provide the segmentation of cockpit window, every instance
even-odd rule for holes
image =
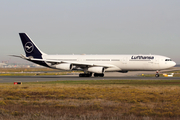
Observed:
[[[170,59],[165,59],[165,61],[173,61]]]

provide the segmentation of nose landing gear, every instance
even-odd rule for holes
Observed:
[[[159,76],[159,74],[157,70],[156,73],[155,77],[158,78]]]

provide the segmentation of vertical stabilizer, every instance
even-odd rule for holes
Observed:
[[[24,50],[26,54],[26,57],[30,57],[42,59],[42,55],[46,54],[42,52],[35,44],[28,36],[26,33],[19,33],[22,43]]]

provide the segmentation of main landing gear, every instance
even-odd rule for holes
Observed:
[[[103,73],[99,74],[100,73],[94,73],[94,77],[104,77],[104,74]]]
[[[158,78],[159,76],[159,74],[157,70],[156,73],[155,77]]]
[[[78,77],[92,77],[92,73],[82,73],[78,75],[80,76]],[[104,77],[104,74],[102,73],[103,74],[95,73],[94,72],[94,77]]]
[[[92,75],[92,73],[83,73],[79,74],[79,77],[91,77]]]

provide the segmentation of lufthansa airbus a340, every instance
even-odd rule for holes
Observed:
[[[94,77],[104,77],[104,73],[107,72],[118,72],[127,73],[128,71],[159,71],[160,70],[167,69],[176,65],[177,64],[168,57],[157,55],[48,55],[41,51],[35,44],[28,36],[26,33],[19,33],[26,56],[25,55],[17,56],[13,55],[16,57],[20,57],[24,59],[43,66],[56,69],[65,70],[81,70],[85,72],[80,74],[79,73],[79,77],[91,77],[93,73]],[[159,76],[158,72],[156,72],[156,77],[160,77]]]

